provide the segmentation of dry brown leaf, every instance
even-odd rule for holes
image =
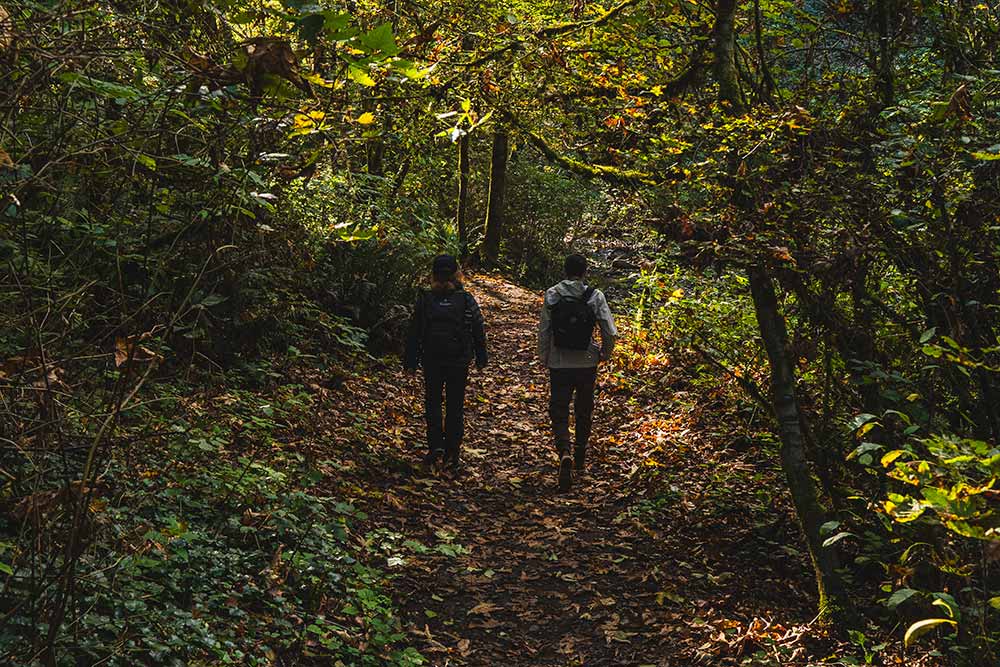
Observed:
[[[469,615],[476,614],[487,615],[500,608],[495,604],[488,602],[481,602],[471,609],[468,613]]]

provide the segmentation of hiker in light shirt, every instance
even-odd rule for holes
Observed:
[[[596,380],[599,364],[611,358],[618,334],[606,298],[600,290],[587,286],[583,281],[588,267],[585,257],[575,254],[567,257],[564,265],[566,278],[546,291],[538,329],[538,351],[540,359],[549,368],[550,380],[549,414],[552,424],[559,461],[559,489],[564,492],[571,487],[574,467],[578,474],[585,470],[586,451],[592,428]],[[575,432],[571,438],[569,427],[569,411],[572,400],[575,419]],[[599,329],[600,345],[594,341],[593,333],[595,326]]]

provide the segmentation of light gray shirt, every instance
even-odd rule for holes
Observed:
[[[604,295],[600,290],[595,289],[588,303],[595,314],[600,334],[601,344],[599,345],[592,339],[588,350],[573,350],[555,347],[551,321],[551,307],[564,296],[582,297],[586,289],[584,282],[577,280],[564,280],[546,291],[540,317],[538,332],[538,353],[543,364],[550,368],[583,368],[597,366],[600,361],[606,361],[611,358],[618,335],[611,312]]]

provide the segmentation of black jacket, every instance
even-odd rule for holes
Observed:
[[[464,324],[467,335],[466,339],[465,353],[461,358],[451,359],[425,359],[423,338],[426,319],[425,314],[425,305],[431,292],[422,290],[418,296],[409,324],[404,361],[405,369],[415,370],[419,366],[429,363],[444,365],[468,365],[474,358],[479,368],[487,365],[488,359],[484,321],[478,302],[471,294],[459,287],[454,290],[447,290],[443,293],[460,293],[465,299]]]

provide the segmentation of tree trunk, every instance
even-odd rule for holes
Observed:
[[[890,16],[893,11],[892,0],[876,0],[875,6],[876,16],[876,25],[878,36],[878,90],[882,109],[894,105],[894,77],[892,39],[890,28]]]
[[[381,136],[370,139],[367,146],[367,174],[380,177],[384,175],[384,158],[385,146]]]
[[[494,133],[492,152],[490,178],[485,231],[483,245],[483,260],[486,267],[492,268],[498,264],[501,238],[505,215],[504,201],[508,155],[509,136],[506,130],[499,129]]]
[[[715,23],[713,30],[713,51],[714,55],[713,70],[714,76],[719,87],[719,100],[729,103],[732,113],[741,115],[745,110],[739,85],[735,59],[735,17],[737,6],[736,0],[717,0]]]
[[[760,266],[749,269],[748,274],[758,325],[771,367],[773,408],[779,427],[781,463],[815,571],[819,596],[819,615],[826,621],[836,616],[844,601],[842,587],[836,569],[838,565],[835,550],[822,547],[820,529],[826,518],[826,512],[819,501],[815,482],[810,472],[806,456],[806,446],[796,394],[796,380],[793,366],[787,348],[787,328],[777,301],[774,284],[770,276]]]
[[[461,259],[466,259],[469,254],[467,219],[468,189],[470,168],[469,161],[469,133],[462,135],[459,141],[458,170],[459,174],[458,195],[456,218],[457,229],[459,238],[460,254]]]
[[[762,26],[763,22],[763,17],[760,5],[760,0],[754,0],[754,35],[761,80],[761,92],[762,100],[769,104],[773,108],[778,108],[778,103],[774,98],[774,94],[778,87],[772,75],[763,44]]]

